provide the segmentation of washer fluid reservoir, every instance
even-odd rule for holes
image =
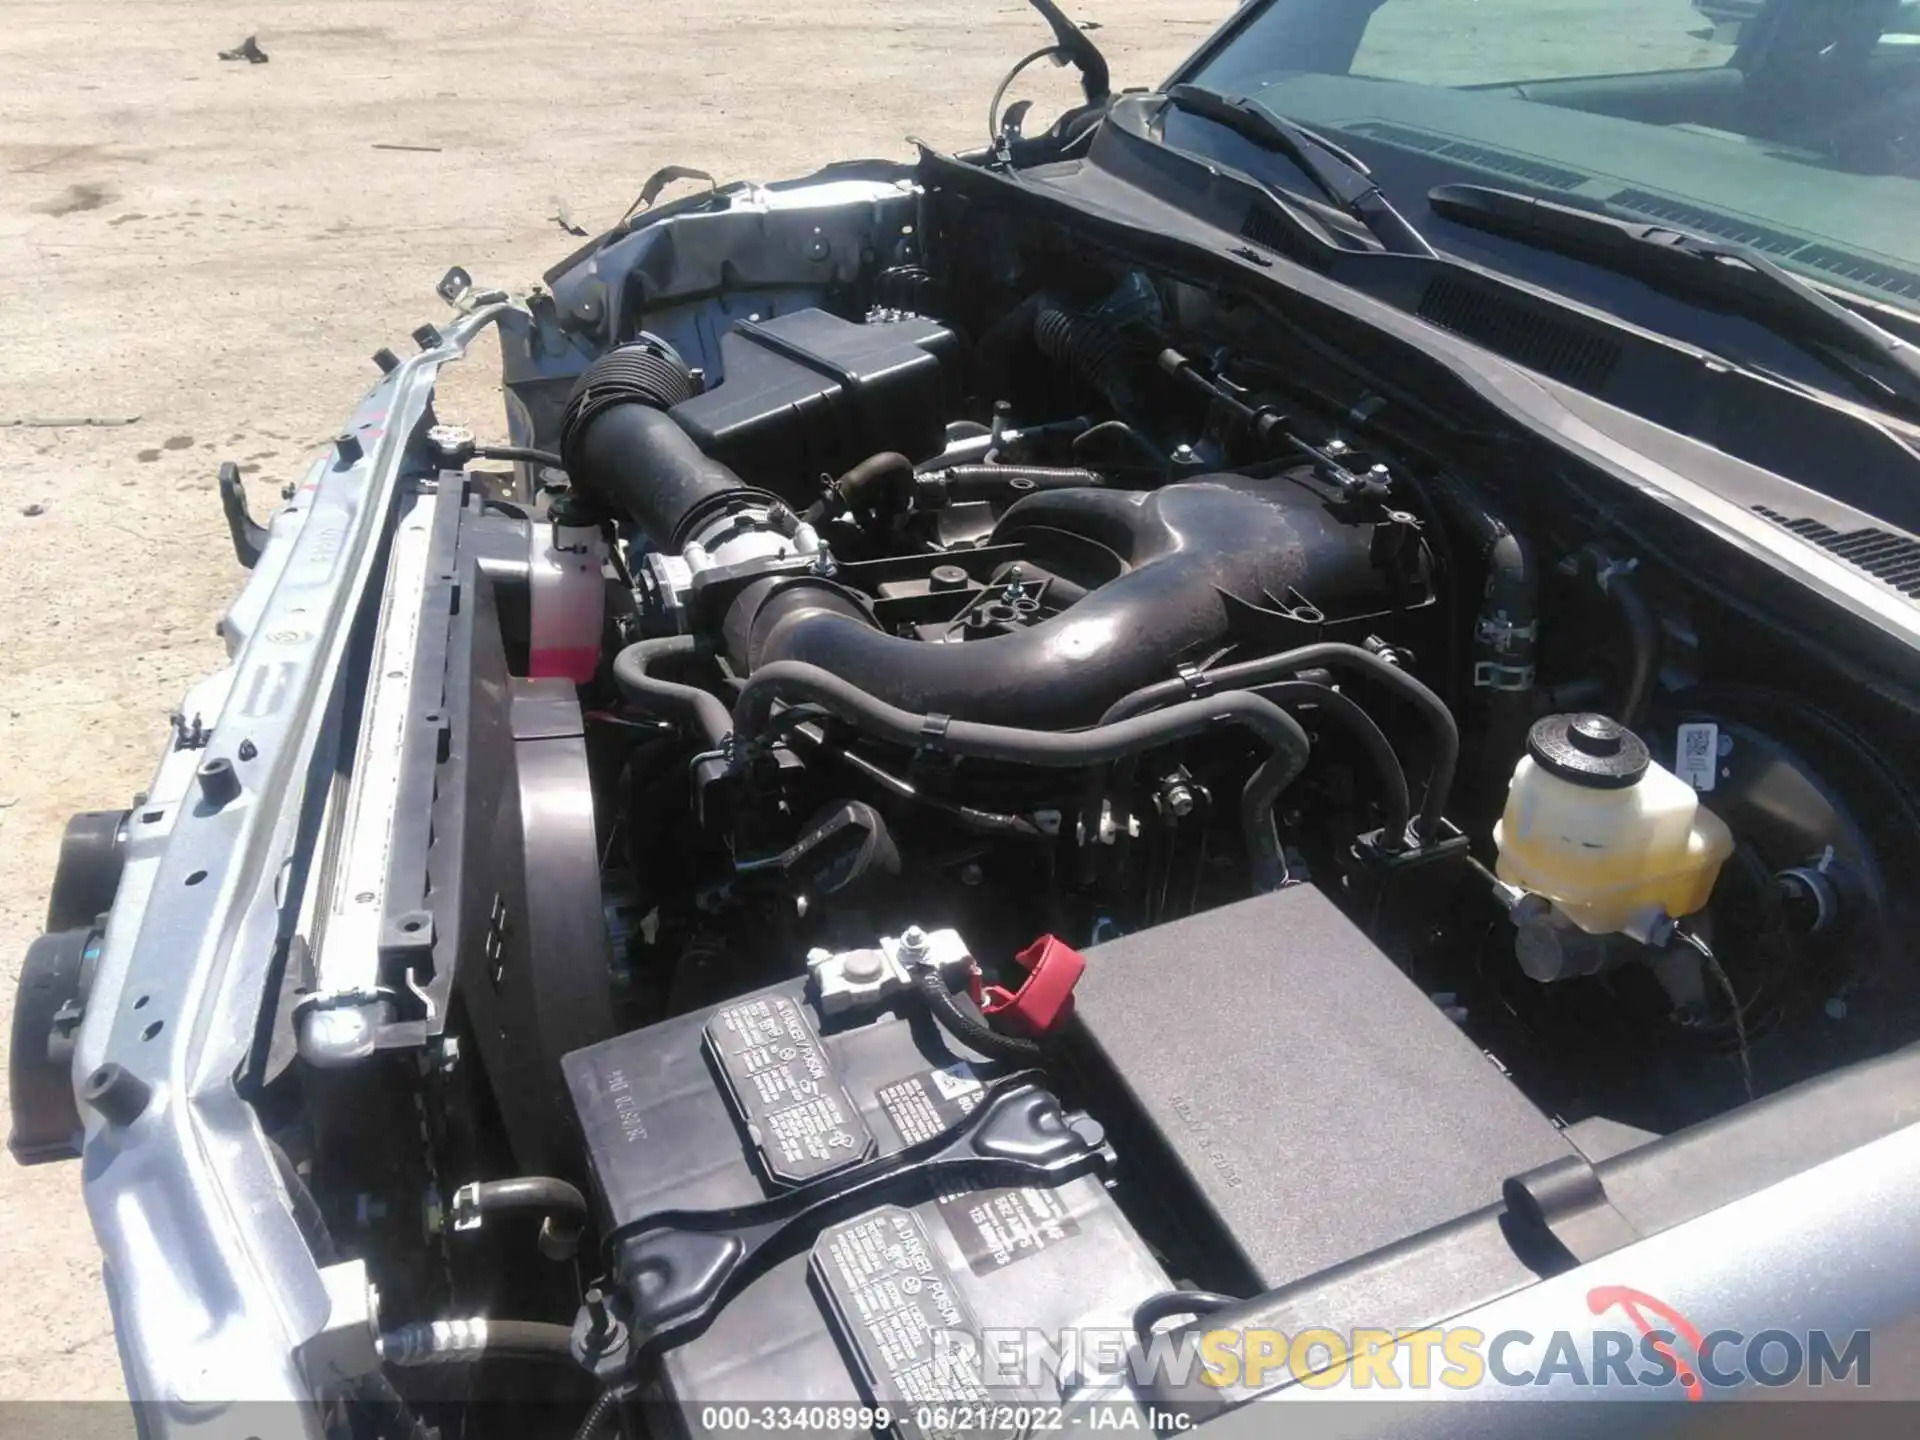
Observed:
[[[1703,908],[1734,842],[1726,824],[1701,804],[1695,788],[1652,760],[1642,739],[1604,715],[1553,715],[1536,722],[1529,733],[1528,751],[1515,768],[1504,812],[1493,833],[1498,852],[1497,873],[1502,880],[1547,899],[1577,927],[1591,934],[1631,933],[1643,937],[1660,912],[1677,919]]]

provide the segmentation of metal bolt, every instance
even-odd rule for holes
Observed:
[[[901,952],[906,955],[920,955],[926,952],[929,938],[923,928],[917,925],[911,925],[906,928],[899,937],[898,946]]]
[[[1171,457],[1176,465],[1188,465],[1196,462],[1196,453],[1191,445],[1183,443],[1175,446]]]
[[[612,1329],[612,1319],[602,1290],[598,1286],[589,1288],[584,1292],[583,1300],[588,1322],[587,1337],[590,1342],[596,1343],[605,1339]]]
[[[1846,1000],[1839,996],[1833,996],[1825,1000],[1824,1011],[1827,1017],[1837,1021],[1846,1019],[1848,1014],[1848,1006]]]
[[[1168,783],[1162,794],[1162,802],[1169,813],[1176,817],[1185,817],[1193,812],[1196,802],[1195,797],[1190,787],[1183,782],[1175,780]]]
[[[968,862],[961,867],[958,873],[958,878],[963,885],[971,887],[980,885],[983,881],[984,875],[982,868],[978,863]]]

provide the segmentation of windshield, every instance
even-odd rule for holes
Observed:
[[[1273,0],[1255,4],[1178,78],[1240,95],[1357,145],[1391,195],[1459,179],[1523,190],[1633,220],[1668,224],[1753,247],[1807,278],[1908,310],[1920,309],[1920,0]]]

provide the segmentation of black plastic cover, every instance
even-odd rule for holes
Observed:
[[[1121,1150],[1157,1134],[1203,1215],[1209,1210],[1240,1252],[1247,1279],[1265,1288],[1285,1284],[1501,1201],[1503,1180],[1574,1153],[1559,1131],[1441,1011],[1319,891],[1303,884],[1093,947],[1074,999],[1080,1034],[1093,1051],[1092,1062],[1136,1108],[1139,1132],[1102,1112]]]
[[[727,464],[753,484],[840,474],[874,453],[896,451],[918,461],[941,451],[958,356],[957,337],[938,322],[915,315],[857,324],[815,308],[759,321],[740,321],[720,340],[724,379],[710,391],[673,406],[669,412],[706,454]]]

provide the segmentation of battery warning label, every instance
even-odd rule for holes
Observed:
[[[1058,1192],[1043,1187],[970,1192],[940,1197],[935,1203],[976,1276],[991,1274],[1079,1233],[1079,1226]]]
[[[805,1012],[793,998],[778,995],[749,1000],[719,1009],[705,1027],[706,1043],[723,1076],[735,1113],[746,1128],[770,1177],[794,1185],[868,1158],[874,1148],[871,1131],[852,1104]]]
[[[813,1248],[810,1266],[830,1302],[831,1314],[865,1370],[876,1400],[885,1403],[982,1400],[990,1397],[976,1356],[967,1355],[967,1347],[935,1343],[937,1337],[954,1332],[978,1335],[978,1325],[935,1252],[919,1219],[910,1211],[890,1204],[823,1232]]]
[[[930,1070],[890,1084],[876,1091],[876,1097],[904,1143],[910,1146],[950,1130],[969,1114],[985,1093],[985,1085],[964,1061],[949,1066]]]

